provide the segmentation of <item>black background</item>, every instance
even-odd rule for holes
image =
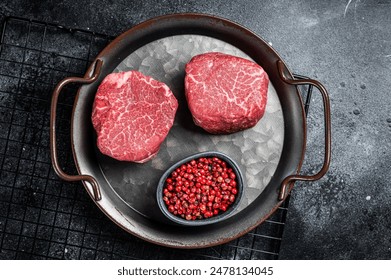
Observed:
[[[232,20],[250,29],[272,44],[293,72],[299,73],[321,81],[329,91],[332,107],[332,162],[328,174],[318,182],[296,184],[290,202],[287,222],[284,231],[279,258],[294,259],[391,259],[391,189],[389,185],[391,178],[391,102],[390,97],[391,73],[391,2],[386,0],[372,1],[357,0],[335,1],[223,1],[122,1],[41,1],[7,0],[0,3],[0,19],[10,16],[18,16],[115,36],[143,21],[159,15],[182,12],[198,12],[216,15]],[[323,130],[321,97],[314,93],[308,120],[308,144],[303,173],[309,174],[317,171],[321,167],[323,152]],[[24,249],[20,239],[4,241],[7,231],[4,220],[0,225],[0,234],[3,241],[2,258],[14,258]],[[100,258],[96,254],[91,257],[87,252],[75,252],[60,245],[58,258],[78,258],[83,257]],[[75,228],[80,220],[70,221],[72,215],[60,218],[40,213],[49,223],[66,221]],[[148,259],[149,244],[126,249],[127,254],[133,250],[143,250],[143,256]],[[49,172],[49,165],[42,164],[31,172]],[[18,250],[4,250],[4,243],[18,244]],[[75,186],[70,189],[69,201],[73,199],[79,192]],[[83,203],[92,203],[83,198],[76,205],[83,214]],[[92,234],[90,243],[104,247],[104,241],[94,241]],[[162,248],[157,251],[167,257],[170,251]],[[60,238],[63,233],[59,230],[49,235]],[[41,139],[46,139],[44,124],[36,129],[44,130]],[[28,169],[28,160],[17,165]],[[117,256],[102,253],[102,257],[113,258]],[[126,234],[120,233],[118,239],[128,238]],[[39,241],[32,241],[35,247],[39,247]],[[182,252],[183,258],[189,258],[188,254]],[[200,258],[206,254],[199,254],[194,258]],[[111,247],[120,246],[109,242]],[[35,234],[41,231],[34,227]],[[135,253],[133,257],[138,258],[140,254]],[[26,258],[32,255],[18,255]],[[3,184],[7,178],[1,178]],[[42,237],[46,233],[42,228]],[[35,213],[28,213],[33,218]],[[120,253],[117,258],[124,257]]]

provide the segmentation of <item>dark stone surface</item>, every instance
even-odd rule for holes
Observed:
[[[9,15],[57,23],[68,27],[94,31],[110,35],[117,35],[140,22],[159,15],[182,12],[201,12],[225,17],[247,27],[271,43],[294,72],[309,76],[322,82],[329,91],[332,107],[332,162],[329,172],[323,179],[314,183],[296,184],[290,203],[280,256],[284,259],[391,259],[391,188],[387,185],[391,180],[391,100],[389,92],[391,85],[391,2],[386,0],[368,1],[353,0],[337,1],[244,1],[154,1],[150,0],[92,1],[48,1],[2,0],[0,4],[0,20]],[[321,97],[314,93],[308,121],[308,146],[303,173],[308,174],[316,172],[321,167],[323,152],[323,129]],[[68,235],[69,245],[50,245],[44,240],[26,246],[31,240],[26,237],[20,245],[38,252],[48,252],[52,257],[73,258],[81,254],[86,258],[111,258],[104,251],[95,256],[93,251],[81,249],[71,245],[81,241],[78,236]],[[15,252],[7,253],[7,245],[19,241],[5,229],[2,256],[6,258],[15,258]],[[88,246],[105,248],[113,245],[110,240],[95,240],[85,237],[84,241]],[[25,220],[36,221],[34,201],[29,201],[30,205],[25,214]],[[41,219],[44,224],[50,225],[56,222],[53,212],[48,211]],[[33,144],[35,131],[31,128],[25,132],[26,142]],[[4,169],[0,176],[6,186],[13,175]],[[29,174],[29,154],[25,157],[24,174]],[[15,141],[21,136],[16,127],[10,130]],[[11,96],[3,96],[3,102],[14,102]],[[60,207],[67,208],[67,201],[65,197],[60,202]],[[0,132],[8,130],[7,124],[1,123]],[[95,226],[87,224],[87,229],[92,230]],[[21,149],[16,146],[8,146],[9,149]],[[12,157],[7,157],[7,162],[12,163]],[[42,171],[47,172],[47,166],[42,166]],[[8,227],[21,227],[17,223]],[[22,253],[16,257],[24,258]]]

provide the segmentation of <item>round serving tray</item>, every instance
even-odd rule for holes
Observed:
[[[51,140],[53,165],[57,173],[65,180],[82,180],[88,192],[102,211],[111,219],[128,232],[151,242],[171,247],[190,248],[206,247],[226,242],[244,234],[261,223],[276,210],[286,196],[286,190],[291,187],[294,180],[317,180],[326,172],[329,162],[329,140],[326,144],[325,164],[319,173],[313,176],[296,175],[300,169],[304,155],[306,131],[303,104],[295,84],[299,83],[291,74],[276,52],[263,40],[250,31],[230,21],[208,15],[192,14],[179,14],[155,18],[134,27],[118,37],[103,50],[91,65],[84,78],[67,78],[55,88],[52,101]],[[108,73],[128,70],[137,70],[167,84],[178,100],[179,106],[174,125],[156,157],[144,164],[117,161],[100,153],[95,144],[96,138],[91,122],[92,105],[97,88]],[[210,135],[194,125],[184,97],[184,66],[194,55],[212,51],[223,52],[253,60],[264,68],[270,79],[268,98],[265,115],[254,128],[228,135]],[[194,228],[178,227],[167,223],[159,210],[156,199],[156,189],[159,179],[167,168],[176,162],[192,154],[209,150],[224,152],[236,161],[244,175],[244,191],[240,206],[230,218],[220,223]],[[80,175],[73,176],[65,174],[58,165],[55,146],[55,115],[57,98],[63,86],[71,81],[82,83],[74,104],[71,138],[75,162]],[[303,82],[318,86],[323,96],[327,96],[325,89],[317,81],[307,80]],[[329,128],[326,122],[326,141],[329,136]],[[325,108],[329,104],[326,97]]]

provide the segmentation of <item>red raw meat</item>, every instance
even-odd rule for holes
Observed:
[[[195,124],[201,127],[207,131],[214,134],[231,133],[246,129],[255,126],[264,114],[267,100],[267,94],[269,81],[269,77],[262,67],[255,63],[248,60],[234,56],[215,52],[194,56],[186,66],[185,88],[185,92],[189,108],[192,114]]]
[[[113,73],[108,75],[99,86],[94,101],[92,115],[92,122],[97,134],[97,146],[102,153],[118,160],[142,163],[152,158],[159,150],[161,144],[164,140],[173,124],[176,111],[178,106],[178,102],[167,85],[141,73],[136,71],[127,71],[129,72]]]

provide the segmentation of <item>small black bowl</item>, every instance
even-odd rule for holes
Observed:
[[[183,159],[176,163],[166,170],[159,181],[157,189],[157,201],[160,209],[164,215],[166,217],[175,224],[186,226],[201,226],[215,223],[220,222],[226,219],[231,216],[231,215],[238,206],[242,196],[243,190],[243,177],[241,172],[238,166],[233,159],[226,155],[220,152],[212,151],[208,151],[195,154]],[[168,211],[168,209],[163,199],[163,190],[166,184],[166,180],[171,174],[174,170],[183,164],[191,161],[191,160],[200,158],[203,157],[208,158],[212,157],[216,157],[226,162],[227,166],[228,167],[232,168],[236,176],[236,181],[237,183],[236,187],[238,192],[237,192],[235,201],[228,207],[226,211],[215,216],[208,218],[192,220],[187,220],[179,216],[177,216]]]

